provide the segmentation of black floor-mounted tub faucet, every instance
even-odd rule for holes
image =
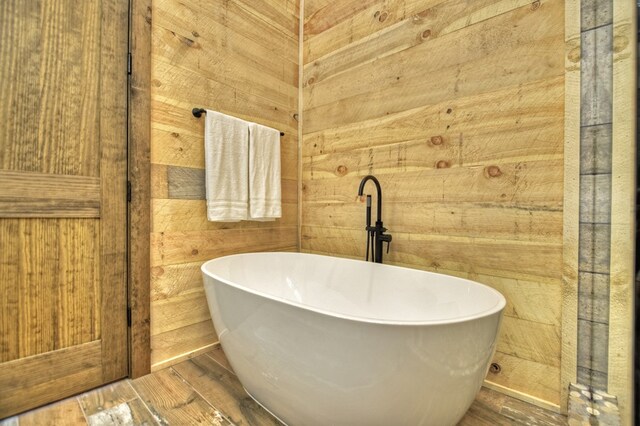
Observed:
[[[366,220],[367,240],[366,255],[365,259],[369,261],[369,252],[371,249],[371,260],[377,263],[382,263],[383,256],[383,252],[382,248],[383,242],[387,242],[387,254],[389,251],[389,246],[393,236],[384,233],[387,229],[383,227],[382,216],[382,191],[379,181],[372,175],[367,175],[361,181],[358,192],[358,196],[362,197],[364,193],[364,186],[370,179],[375,184],[377,191],[377,219],[374,226],[371,226],[371,195],[367,195],[366,200]]]

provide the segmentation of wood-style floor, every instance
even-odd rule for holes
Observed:
[[[224,426],[235,425],[279,425],[281,424],[248,396],[230,367],[221,349],[217,347],[212,351],[135,380],[123,380],[83,394],[1,421],[0,426],[67,425],[186,425],[200,424]],[[488,389],[483,388],[460,425],[567,425],[565,417],[520,401]]]

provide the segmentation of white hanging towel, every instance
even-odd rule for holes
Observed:
[[[248,185],[249,167],[249,122],[207,109],[205,125],[205,178],[207,205],[207,216],[209,221],[235,222],[246,219],[249,205],[249,189]]]
[[[251,123],[249,131],[250,135],[249,150],[249,220],[266,221],[274,220],[282,216],[281,203],[281,178],[280,139],[280,131],[255,123]]]

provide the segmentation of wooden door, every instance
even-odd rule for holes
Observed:
[[[126,137],[128,0],[1,0],[0,5],[0,418],[60,399],[123,377],[127,375],[126,267]]]

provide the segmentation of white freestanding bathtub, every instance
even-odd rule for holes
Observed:
[[[222,347],[243,386],[254,399],[288,425],[455,425],[465,414],[480,388],[494,352],[505,300],[500,293],[486,286],[468,280],[405,268],[332,257],[297,253],[255,253],[229,256],[208,261],[202,266],[208,303]]]

